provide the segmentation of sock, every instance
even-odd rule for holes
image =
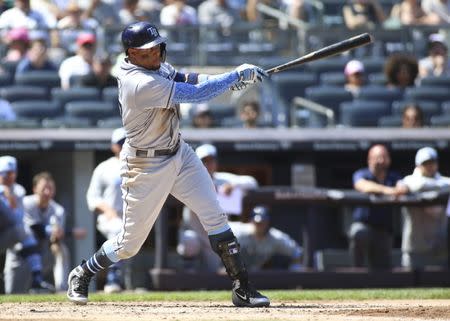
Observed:
[[[94,275],[101,270],[105,269],[114,263],[107,257],[105,252],[102,246],[88,261],[84,262],[81,266],[84,271],[88,276],[92,276]]]

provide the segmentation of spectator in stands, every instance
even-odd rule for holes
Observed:
[[[73,77],[80,77],[88,74],[92,71],[92,67],[93,59],[95,53],[96,47],[96,37],[91,33],[80,33],[77,38],[76,42],[78,47],[76,55],[66,58],[61,64],[59,70],[59,75],[61,79],[61,86],[63,89],[67,89],[71,87],[71,80],[73,83]]]
[[[260,114],[260,106],[258,102],[256,101],[247,101],[242,104],[239,109],[239,117],[242,122],[243,127],[246,128],[257,128],[258,126],[258,121]]]
[[[436,33],[429,36],[428,51],[428,56],[419,60],[419,75],[421,79],[428,76],[433,76],[450,75],[450,62],[448,58],[448,48],[445,42],[445,36]]]
[[[377,206],[373,207],[355,207],[353,214],[353,222],[351,225],[349,233],[350,243],[350,249],[352,256],[354,267],[363,267],[367,258],[369,268],[374,269],[387,269],[391,267],[392,230],[392,208],[387,206]],[[369,149],[367,162],[369,167],[356,171],[353,175],[353,183],[356,190],[362,193],[384,195],[394,197],[407,193],[406,189],[395,186],[401,178],[397,172],[389,170],[391,163],[390,154],[385,146],[379,144],[373,146]]]
[[[99,54],[94,57],[92,67],[92,71],[86,75],[82,76],[80,79],[80,85],[86,87],[96,87],[102,89],[106,87],[117,87],[117,79],[111,75],[112,62],[110,56],[105,54]]]
[[[421,269],[427,266],[434,266],[447,267],[447,226],[446,207],[442,205],[434,205],[432,206],[404,207],[402,210],[404,220],[402,238],[402,266],[411,269]],[[407,176],[397,183],[399,186],[404,187],[411,193],[439,190],[450,185],[450,177],[441,176],[438,170],[438,155],[435,149],[430,147],[425,147],[418,150],[415,157],[415,168],[413,174]]]
[[[124,0],[123,2],[123,6],[120,10],[119,13],[119,17],[122,25],[127,25],[136,21],[142,21],[146,20],[146,13],[140,8],[139,7],[139,0]]]
[[[359,93],[361,89],[365,84],[365,71],[363,63],[358,60],[350,60],[346,65],[344,69],[344,74],[346,79],[345,88],[348,91],[352,94],[354,98],[358,97]]]
[[[263,206],[258,206],[253,208],[251,215],[251,223],[248,224],[239,222],[230,222],[231,225],[241,246],[242,255],[247,268],[252,271],[260,270],[266,268],[280,268],[285,266],[276,261],[285,261],[280,259],[285,258],[287,262],[287,268],[292,271],[298,271],[302,269],[303,253],[302,249],[295,240],[285,233],[270,225],[270,213],[268,208]]]
[[[384,12],[378,0],[349,0],[347,4],[343,8],[343,13],[344,21],[346,25],[349,29],[366,28],[373,28],[378,25],[380,25],[385,21],[386,17]]]
[[[6,35],[7,52],[6,53],[2,60],[4,62],[10,62],[17,63],[26,56],[26,54],[29,48],[29,31],[25,28],[21,27],[19,28],[15,28],[10,30]]]
[[[87,2],[90,4],[86,9],[83,14],[85,18],[94,18],[101,26],[106,27],[113,27],[120,26],[121,20],[120,22],[119,11],[120,9],[109,3],[103,0],[94,0]]]
[[[239,12],[229,7],[227,0],[206,0],[200,4],[198,8],[198,20],[200,24],[205,25],[216,26],[220,26],[222,35],[226,36],[230,34],[230,29],[233,23],[239,20]]]
[[[420,128],[424,126],[424,119],[423,112],[419,105],[412,103],[410,103],[405,106],[402,112],[402,128]]]
[[[38,32],[32,32],[30,36],[31,40],[31,44],[29,49],[26,55],[19,63],[16,68],[16,75],[26,72],[33,71],[41,70],[50,71],[56,71],[57,69],[55,65],[49,58],[47,53],[48,45],[48,37],[47,33],[42,31]]]
[[[14,0],[14,7],[3,12],[0,16],[0,29],[8,29],[22,27],[32,30],[39,29],[50,29],[54,27],[56,23],[56,18],[49,15],[44,16],[40,11],[32,9],[30,6],[30,0]]]
[[[16,120],[16,115],[14,110],[11,105],[7,100],[3,99],[0,98],[0,121],[12,121]]]
[[[160,15],[160,21],[161,25],[170,26],[196,25],[198,21],[196,9],[188,5],[187,5],[185,0],[174,0],[172,2],[162,8]]]
[[[307,1],[303,0],[283,0],[283,3],[286,8],[287,13],[292,17],[296,19],[301,20],[309,24],[317,24],[319,21],[319,19],[312,4]]]
[[[79,34],[86,32],[86,30],[90,30],[94,31],[98,27],[99,23],[94,19],[83,15],[83,10],[78,5],[76,1],[71,1],[67,6],[65,10],[65,16],[57,22],[56,28],[58,29],[58,38],[59,46],[66,48],[69,53],[75,53],[77,48],[76,47],[76,40]]]
[[[269,15],[262,14],[257,10],[257,6],[259,2],[260,2],[270,7],[277,8],[282,8],[283,6],[282,1],[278,0],[249,0],[247,1],[246,10],[246,17],[247,21],[252,22],[260,22],[265,23],[269,21],[275,21],[275,19],[271,16],[267,16]]]
[[[415,85],[415,82],[418,75],[418,63],[416,58],[412,56],[407,54],[398,53],[390,56],[387,60],[384,67],[384,72],[386,76],[387,82],[387,86],[390,88],[395,88],[404,89]]]
[[[422,0],[421,4],[424,11],[433,17],[436,25],[445,24],[450,24],[450,2],[447,0]]]
[[[394,5],[391,11],[390,18],[396,20],[402,25],[408,26],[415,25],[425,25],[436,24],[436,19],[432,16],[425,13],[420,5],[420,1],[414,0],[404,0]]]
[[[190,108],[193,108],[192,127],[197,128],[211,128],[215,126],[215,121],[211,111],[207,103],[201,103],[193,106]]]
[[[241,213],[231,213],[226,209],[233,210],[236,202],[241,203],[243,194],[246,190],[257,187],[258,183],[254,177],[246,175],[238,175],[226,172],[218,172],[218,156],[216,147],[210,144],[203,144],[196,148],[195,152],[199,159],[201,160],[211,176],[218,195],[220,205],[224,208],[231,220],[236,220]],[[196,214],[191,211],[187,208],[183,209],[183,222],[180,230],[179,243],[177,247],[177,252],[185,259],[185,268],[190,269],[197,267],[202,270],[217,271],[222,267],[221,261],[213,251],[210,246],[207,234],[204,230]],[[228,208],[233,207],[233,209]]]

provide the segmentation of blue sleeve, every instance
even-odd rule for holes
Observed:
[[[209,79],[196,85],[180,82],[175,82],[175,88],[173,97],[172,102],[177,103],[196,103],[205,102],[219,95],[228,90],[230,86],[234,84],[238,80],[238,76],[237,72],[233,71],[233,72],[223,74]]]
[[[358,181],[362,179],[368,179],[368,178],[366,174],[366,170],[364,169],[363,169],[356,171],[353,175],[353,184],[354,184]]]

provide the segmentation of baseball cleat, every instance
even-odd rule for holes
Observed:
[[[81,266],[78,266],[70,272],[68,279],[68,287],[67,296],[70,301],[76,304],[83,305],[87,304],[88,300],[88,289],[91,278],[92,277],[87,275],[84,271]]]
[[[261,294],[249,284],[245,285],[241,285],[239,280],[235,280],[233,283],[232,296],[232,302],[235,306],[240,307],[268,307],[270,304],[270,300],[265,296]]]

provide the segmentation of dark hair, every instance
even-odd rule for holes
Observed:
[[[251,106],[258,114],[260,111],[260,105],[257,101],[251,100],[253,101],[244,101],[241,105],[239,109],[240,112],[242,112],[245,106]]]
[[[48,172],[44,171],[45,172],[41,172],[35,175],[32,180],[32,184],[33,188],[36,187],[39,182],[39,181],[43,180],[50,181],[54,183],[54,180],[52,175]]]
[[[403,118],[408,110],[413,110],[416,112],[419,119],[422,125],[423,125],[424,121],[424,116],[423,111],[418,104],[414,103],[409,103],[405,105],[402,112],[402,118]]]
[[[411,75],[410,83],[409,81],[408,86],[413,86],[416,78],[418,74],[418,64],[417,59],[413,56],[406,54],[402,53],[398,53],[390,56],[387,61],[384,67],[384,72],[388,81],[388,83],[394,85],[398,85],[397,75],[400,70],[402,66],[406,66],[409,70]]]

